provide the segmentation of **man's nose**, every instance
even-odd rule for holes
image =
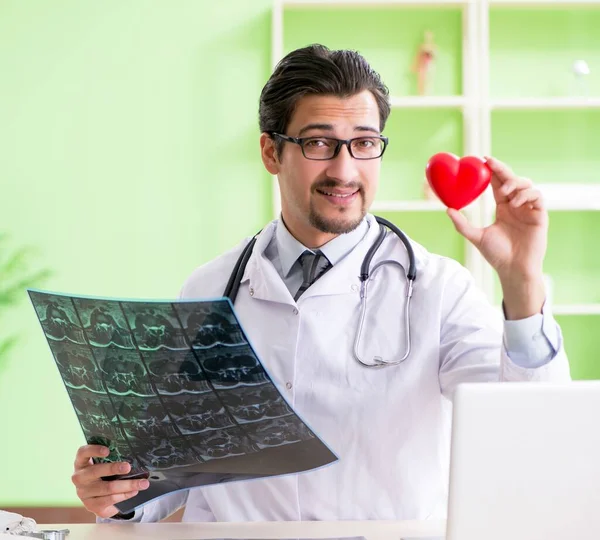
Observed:
[[[338,154],[336,157],[328,161],[327,173],[330,177],[338,179],[345,182],[355,179],[357,175],[357,162],[351,155],[347,146],[343,144]]]

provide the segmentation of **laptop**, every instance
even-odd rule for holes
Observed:
[[[471,383],[458,386],[454,398],[446,540],[600,540],[600,381],[575,381],[567,383]]]

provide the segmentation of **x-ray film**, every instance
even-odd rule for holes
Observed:
[[[228,298],[200,301],[143,301],[71,296],[32,289],[28,292],[87,442],[107,446],[111,452],[107,458],[96,458],[97,462],[128,461],[131,465],[131,473],[106,479],[149,478],[150,487],[116,506],[123,513],[129,512],[156,498],[174,491],[217,483],[273,476],[311,470],[333,462],[338,459],[293,410],[274,384],[250,344]]]

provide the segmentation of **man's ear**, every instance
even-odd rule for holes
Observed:
[[[275,146],[275,141],[266,133],[262,133],[260,139],[261,155],[264,166],[270,174],[275,175],[279,173],[280,169],[280,163]]]

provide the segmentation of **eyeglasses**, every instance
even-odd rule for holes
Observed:
[[[382,157],[388,144],[388,138],[381,136],[371,136],[359,137],[347,140],[343,140],[334,138],[317,136],[301,138],[297,138],[273,132],[270,132],[271,137],[277,137],[285,141],[294,143],[300,145],[305,158],[312,160],[330,160],[335,158],[339,153],[342,146],[346,146],[350,154],[354,159],[361,160],[367,160],[376,159]]]

